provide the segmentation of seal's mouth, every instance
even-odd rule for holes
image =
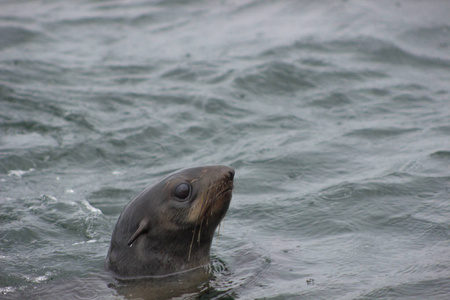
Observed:
[[[218,213],[222,213],[225,214],[228,207],[227,203],[228,204],[231,200],[232,193],[233,187],[233,182],[229,181],[223,188],[213,194],[212,197],[208,197],[208,199],[203,200],[207,203],[204,203],[205,207],[204,211],[201,215],[203,216],[199,219],[209,218],[208,217]],[[224,206],[226,207],[224,212]]]
[[[191,213],[190,219],[198,225],[202,223],[206,218],[207,224],[213,224],[219,222],[210,222],[210,220],[221,220],[225,215],[232,197],[233,184],[232,180],[227,179],[218,182],[217,184],[213,184],[208,190],[204,192],[198,200],[197,207]]]
[[[216,191],[212,198],[213,198],[212,202],[216,201],[222,197],[225,194],[229,192],[231,193],[233,189],[233,180],[226,179],[228,180],[223,180],[215,189]]]
[[[233,183],[231,180],[230,183],[218,192],[217,193],[214,197],[212,201],[213,204],[220,199],[223,195],[228,193],[232,193],[233,187]]]

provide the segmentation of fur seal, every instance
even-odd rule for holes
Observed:
[[[106,260],[106,267],[119,278],[136,278],[148,276],[159,276],[168,275],[185,271],[208,265],[210,261],[210,248],[215,230],[226,214],[232,197],[234,170],[226,166],[203,166],[179,171],[168,176],[152,186],[145,189],[125,206],[114,228]]]

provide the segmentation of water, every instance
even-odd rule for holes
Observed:
[[[186,298],[221,299],[447,299],[450,295],[450,38],[449,1],[201,1],[1,1],[0,20],[0,299],[34,299],[123,298],[103,269],[112,229],[124,205],[148,184],[177,169],[206,164],[228,164],[236,169],[234,197],[218,238],[213,243],[213,278],[208,289],[187,294]]]

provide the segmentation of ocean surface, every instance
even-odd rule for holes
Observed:
[[[124,206],[147,185],[180,168],[222,163],[236,169],[235,188],[230,208],[212,245],[212,276],[209,283],[196,291],[177,294],[183,299],[450,299],[450,1],[377,1],[245,1],[37,0],[4,0],[0,2],[0,299],[134,299],[137,294],[121,292],[116,281],[105,272],[104,263],[113,227]],[[160,299],[176,296],[168,288],[160,293]]]

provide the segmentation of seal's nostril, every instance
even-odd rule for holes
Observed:
[[[231,171],[229,171],[231,181],[232,180],[233,180],[235,173],[234,169],[233,171],[232,169]]]

